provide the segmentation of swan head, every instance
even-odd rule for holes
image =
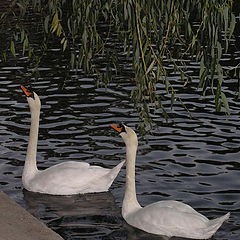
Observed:
[[[123,124],[111,124],[110,126],[117,132],[118,132],[123,139],[123,140],[127,146],[131,146],[135,145],[136,146],[138,145],[138,141],[137,136],[134,130],[131,128]]]
[[[29,89],[25,88],[27,87],[21,86],[21,88],[26,96],[27,96],[27,100],[31,110],[38,109],[40,109],[41,105],[40,99],[37,94]]]

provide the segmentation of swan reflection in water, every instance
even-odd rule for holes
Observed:
[[[148,233],[141,230],[133,227],[125,222],[124,223],[124,227],[127,231],[127,240],[192,240],[188,238],[174,237],[172,237],[170,238],[166,236],[162,236]]]
[[[67,240],[79,238],[89,239],[98,238],[100,233],[106,233],[101,237],[108,237],[105,239],[115,239],[117,236],[119,239],[136,240],[167,240],[168,238],[147,233],[128,225],[122,218],[120,209],[111,192],[106,192],[64,196],[59,196],[37,193],[31,192],[24,189],[23,191],[24,199],[28,211],[36,217],[42,220],[51,228]],[[184,238],[171,238],[171,240],[184,240]]]
[[[46,212],[51,212],[55,214],[60,217],[67,216],[94,215],[109,215],[120,216],[120,210],[115,201],[114,197],[111,192],[106,192],[85,194],[81,194],[61,196],[45,194],[37,193],[28,191],[24,189],[23,192],[24,196],[24,200],[27,206],[27,210],[33,215],[38,216],[38,212],[44,208]]]
[[[45,224],[63,237],[63,238],[68,240],[73,239],[91,239],[98,238],[100,233],[104,236],[115,234],[114,232],[124,231],[120,211],[120,209],[116,203],[114,197],[111,192],[106,192],[74,195],[64,196],[56,196],[31,192],[24,189],[23,192],[27,209],[31,214],[45,222]]]

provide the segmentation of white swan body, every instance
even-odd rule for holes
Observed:
[[[39,120],[41,104],[40,100],[37,94],[28,90],[22,86],[22,90],[26,94],[31,113],[31,123],[29,140],[23,173],[22,180],[24,188],[29,191],[49,194],[58,195],[66,195],[108,191],[114,179],[115,179],[124,163],[124,161],[120,163],[112,169],[108,169],[97,166],[90,166],[88,163],[71,161],[58,164],[41,171],[37,169],[36,157],[39,125]]]
[[[135,161],[138,142],[136,134],[132,129],[124,125],[119,126],[114,124],[112,126],[117,132],[119,132],[126,145],[126,185],[124,198],[122,208],[122,215],[127,223],[137,228],[153,234],[162,235],[169,237],[179,237],[197,239],[208,239],[215,233],[225,220],[229,218],[229,213],[223,216],[213,220],[210,220],[196,211],[189,205],[176,201],[161,201],[142,207],[139,204],[136,197],[135,182]]]

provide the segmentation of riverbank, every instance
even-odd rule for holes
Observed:
[[[23,208],[14,201],[7,196],[4,192],[0,191],[0,240],[58,240],[63,240],[63,238],[59,235],[50,229],[40,221],[29,213]]]

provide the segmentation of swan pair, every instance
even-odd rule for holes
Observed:
[[[198,239],[209,239],[217,230],[221,226],[223,222],[229,218],[229,213],[217,219],[210,220],[196,211],[188,205],[175,201],[160,201],[149,205],[142,208],[138,202],[136,197],[135,178],[135,164],[138,141],[136,133],[131,128],[124,125],[118,125],[114,124],[110,126],[120,134],[126,145],[126,186],[122,209],[122,215],[128,224],[152,234],[163,235],[169,237],[173,236]],[[123,161],[111,170],[96,166],[91,166],[87,163],[83,162],[75,162],[71,161],[58,164],[42,171],[37,169],[36,158],[39,123],[40,110],[41,104],[38,95],[22,86],[21,87],[27,98],[31,113],[31,123],[29,141],[22,179],[24,188],[30,191],[58,195],[68,195],[72,194],[107,191],[118,174],[125,161]]]

